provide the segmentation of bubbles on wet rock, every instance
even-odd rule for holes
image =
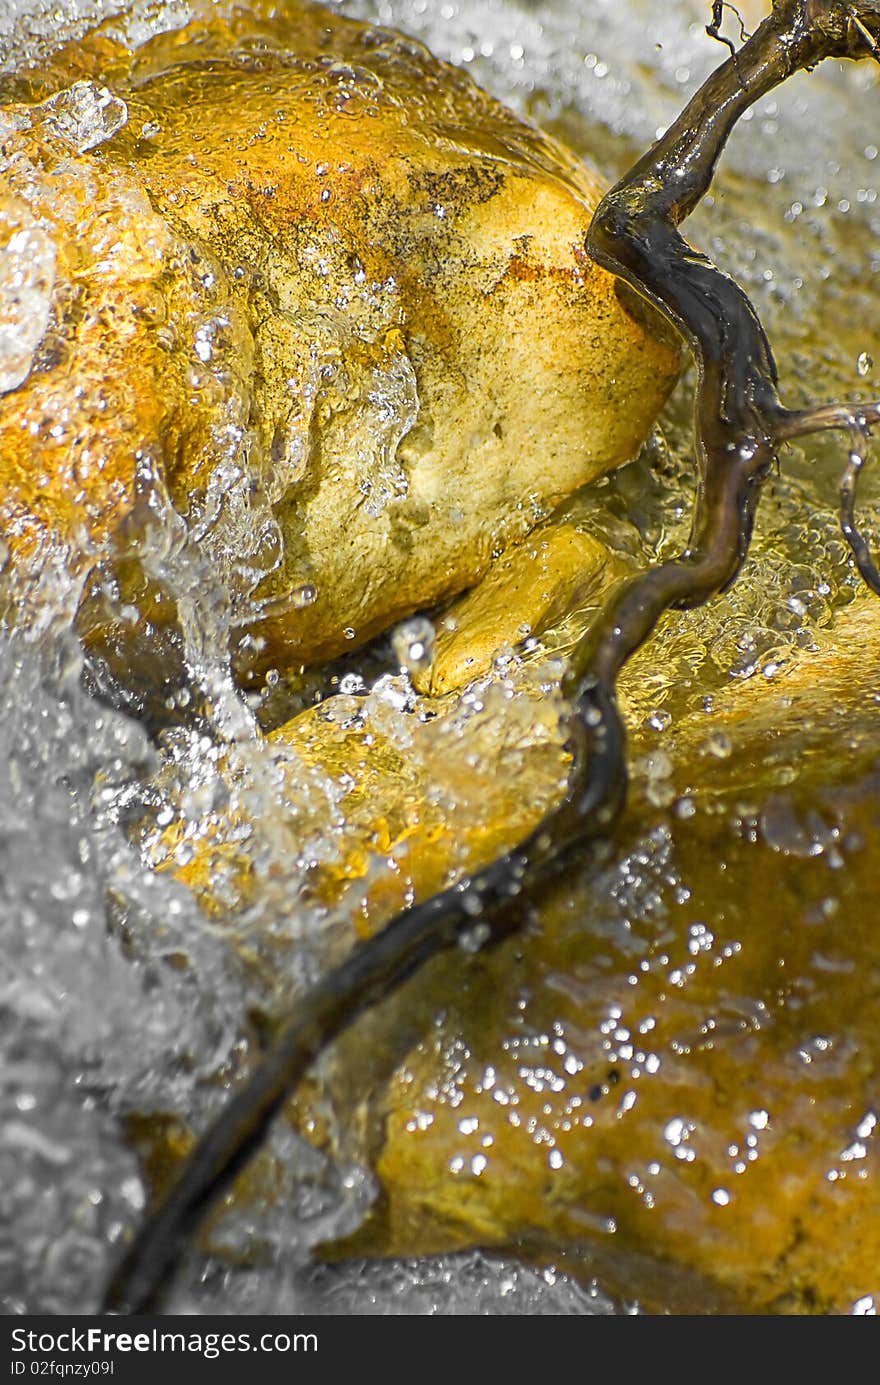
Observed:
[[[694,1123],[679,1115],[670,1119],[666,1124],[663,1131],[663,1137],[673,1150],[676,1158],[691,1163],[696,1157],[696,1152],[691,1146],[689,1142],[695,1128]]]
[[[638,651],[621,677],[621,692],[629,714],[652,730],[662,730],[666,717],[675,719],[694,705],[697,693],[702,700],[736,680],[774,678],[789,668],[800,652],[814,650],[838,610],[852,599],[855,581],[835,514],[798,482],[782,481],[786,493],[777,516],[769,505],[759,517],[751,554],[737,583],[726,593],[699,609],[667,617],[650,645]],[[796,560],[800,555],[814,559],[811,566]]]
[[[469,953],[478,953],[491,938],[491,930],[489,924],[478,922],[472,927],[461,932],[458,939],[458,944],[462,951]],[[479,900],[475,898],[475,912],[479,912],[480,906]]]
[[[398,447],[415,423],[419,413],[419,401],[415,371],[407,354],[402,350],[394,353],[382,368],[374,369],[368,389],[363,390],[367,406],[358,422],[364,439],[361,447],[362,467],[359,483],[365,499],[365,510],[378,518],[392,501],[404,499],[410,490],[406,473],[398,454]]]
[[[126,124],[128,114],[125,102],[107,88],[90,81],[78,81],[69,88],[56,94],[43,103],[42,110],[52,128],[78,153],[84,153],[97,147],[109,139]]]
[[[339,681],[339,691],[344,697],[367,692],[367,685],[362,675],[356,672],[350,672],[343,675]]]
[[[728,734],[719,729],[714,729],[709,732],[704,743],[704,753],[721,760],[726,759],[732,754],[733,744]]]
[[[633,775],[643,778],[645,794],[649,802],[658,807],[667,807],[674,801],[676,794],[673,779],[674,768],[672,758],[664,750],[655,750],[637,758],[633,763],[632,768]]]

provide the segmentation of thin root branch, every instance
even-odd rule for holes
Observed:
[[[746,109],[797,70],[811,68],[826,57],[860,59],[877,54],[880,0],[776,0],[771,14],[737,52],[711,75],[667,132],[602,201],[590,228],[589,253],[659,309],[685,337],[699,368],[694,430],[700,489],[690,545],[682,557],[645,573],[625,587],[573,655],[567,689],[573,704],[570,745],[574,763],[565,799],[521,846],[454,887],[404,912],[321,981],[284,1026],[272,1047],[200,1140],[168,1197],[148,1217],[110,1284],[105,1304],[108,1311],[135,1312],[157,1307],[193,1230],[258,1147],[271,1121],[310,1063],[360,1014],[392,993],[418,966],[473,928],[475,912],[494,939],[518,925],[516,898],[556,872],[570,849],[608,835],[623,804],[626,787],[625,736],[614,698],[617,676],[629,656],[647,640],[661,614],[672,606],[702,603],[734,581],[746,556],[759,495],[783,442],[827,428],[847,428],[855,441],[841,487],[843,528],[867,584],[880,593],[880,576],[853,521],[856,481],[863,462],[867,429],[880,420],[880,404],[787,411],[779,401],[773,352],[746,293],[683,241],[676,228],[704,197],[729,133]]]
[[[855,508],[858,477],[866,461],[870,435],[867,428],[858,426],[854,421],[852,432],[852,443],[847,465],[843,473],[839,488],[841,529],[853,554],[858,570],[867,586],[880,596],[880,573],[870,551],[867,541],[855,523]]]
[[[851,405],[833,404],[788,414],[782,425],[781,434],[786,440],[827,430],[843,430],[850,433],[851,444],[848,460],[839,485],[841,530],[852,552],[858,570],[865,583],[874,592],[880,596],[880,572],[871,555],[869,545],[854,521],[858,478],[867,461],[872,427],[880,423],[880,402],[870,402]]]
[[[724,9],[730,10],[738,21],[740,30],[740,43],[746,41],[749,37],[739,10],[727,0],[713,0],[711,21],[706,27],[706,34],[729,48],[732,57],[736,57],[736,49],[734,43],[719,31],[723,20]]]

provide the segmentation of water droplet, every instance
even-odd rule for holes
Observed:
[[[121,1186],[121,1192],[124,1199],[135,1211],[142,1211],[146,1203],[146,1198],[143,1186],[140,1179],[136,1177],[129,1177],[124,1180]]]
[[[692,1127],[683,1118],[677,1117],[667,1122],[663,1132],[665,1140],[675,1148],[688,1138]]]
[[[705,743],[705,748],[708,753],[720,759],[727,759],[732,752],[732,743],[727,733],[715,730],[708,737]]]
[[[347,673],[340,679],[339,688],[340,693],[346,695],[354,695],[366,692],[366,683],[363,677],[357,673]]]
[[[432,663],[434,651],[435,632],[431,621],[424,617],[416,617],[397,626],[391,637],[392,649],[402,672],[406,672],[413,676],[425,671]]]
[[[291,591],[291,604],[298,609],[303,609],[312,605],[316,602],[318,595],[318,590],[316,586],[312,584],[305,584]]]
[[[866,351],[862,351],[857,358],[857,372],[860,377],[864,377],[868,375],[874,364],[873,357]]]

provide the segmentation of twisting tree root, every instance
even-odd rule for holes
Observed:
[[[713,0],[711,21],[706,26],[706,33],[727,47],[735,59],[736,51],[734,43],[720,32],[725,9],[730,10],[738,22],[740,31],[740,42],[745,41],[748,37],[741,15],[735,5],[728,3],[728,0]]]
[[[670,129],[603,200],[590,227],[589,254],[659,308],[685,338],[699,366],[695,427],[699,496],[690,545],[681,556],[634,579],[622,590],[572,658],[566,689],[574,708],[570,744],[574,762],[565,799],[520,846],[457,885],[398,915],[378,936],[355,947],[347,960],[319,982],[282,1029],[258,1067],[197,1144],[171,1193],[149,1216],[112,1279],[104,1305],[109,1312],[143,1312],[156,1308],[190,1234],[262,1142],[270,1122],[309,1065],[356,1017],[394,991],[417,967],[473,929],[476,917],[493,940],[517,924],[510,906],[519,894],[555,873],[571,848],[608,835],[625,799],[625,738],[615,699],[616,678],[628,657],[648,638],[660,616],[671,607],[699,605],[734,582],[746,555],[759,494],[781,444],[795,437],[829,428],[849,431],[852,453],[841,485],[841,523],[866,582],[880,593],[880,575],[853,520],[855,488],[869,428],[880,420],[880,403],[789,411],[778,400],[776,367],[762,325],[743,290],[685,242],[676,229],[707,192],[717,159],[734,124],[747,108],[797,70],[811,68],[824,58],[876,58],[880,36],[880,0],[774,0],[773,12],[750,39],[705,82]]]

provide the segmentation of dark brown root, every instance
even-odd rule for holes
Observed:
[[[870,552],[869,545],[855,523],[855,508],[858,478],[867,460],[872,427],[880,421],[880,407],[876,404],[860,404],[851,408],[833,404],[789,415],[786,433],[789,438],[831,429],[848,431],[851,439],[849,456],[839,487],[841,530],[851,550],[858,570],[865,583],[874,592],[880,596],[880,572]]]
[[[699,367],[694,434],[700,489],[690,545],[681,557],[643,574],[626,585],[573,656],[566,689],[574,705],[571,733],[573,768],[565,800],[522,845],[456,886],[399,915],[375,938],[360,945],[307,996],[255,1070],[196,1145],[170,1195],[151,1212],[109,1285],[104,1307],[113,1313],[156,1310],[183,1250],[206,1210],[220,1197],[265,1137],[267,1127],[308,1066],[359,1015],[389,995],[428,958],[458,942],[478,921],[488,940],[501,937],[518,923],[510,902],[557,871],[570,850],[607,836],[624,802],[626,787],[625,738],[615,699],[616,678],[628,657],[646,641],[665,610],[702,603],[734,582],[746,555],[761,488],[784,441],[814,431],[847,428],[855,441],[842,485],[842,525],[864,579],[880,593],[880,576],[853,521],[855,489],[868,427],[880,420],[880,405],[828,406],[804,412],[788,411],[778,400],[776,366],[765,333],[749,299],[733,281],[685,243],[676,228],[704,197],[729,132],[745,110],[795,71],[812,67],[825,58],[877,58],[880,0],[777,0],[772,15],[705,83],[670,129],[601,202],[587,244],[592,256],[660,309],[684,337]]]
[[[726,46],[730,51],[732,57],[736,57],[736,47],[732,41],[720,32],[725,10],[729,10],[737,19],[740,31],[740,42],[746,41],[749,37],[739,11],[735,5],[728,3],[728,0],[713,0],[711,21],[706,26],[706,33],[712,38]]]
[[[866,460],[869,435],[867,428],[859,426],[854,419],[852,431],[853,438],[847,466],[840,481],[840,519],[842,531],[852,551],[859,573],[871,590],[880,596],[880,572],[871,554],[866,540],[856,525],[854,515],[858,477]]]

